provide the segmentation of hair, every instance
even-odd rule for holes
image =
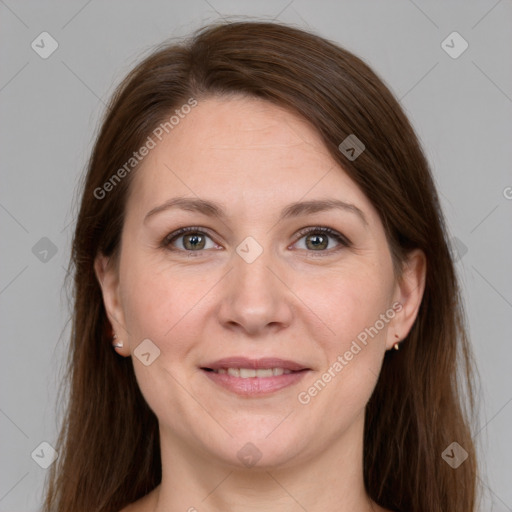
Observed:
[[[125,209],[132,179],[138,165],[99,200],[97,193],[146,141],[149,135],[179,107],[190,100],[239,95],[264,99],[301,116],[320,134],[330,154],[371,201],[383,223],[397,281],[402,277],[402,266],[409,252],[419,247],[427,256],[425,289],[417,317],[399,351],[387,351],[378,381],[365,410],[363,477],[368,495],[381,506],[400,512],[473,512],[476,505],[477,461],[470,428],[475,414],[474,381],[476,370],[466,327],[466,320],[442,211],[429,166],[410,122],[386,85],[360,58],[320,36],[281,23],[248,21],[211,24],[196,31],[190,39],[164,43],[153,49],[126,77],[115,90],[104,116],[81,188],[81,199],[68,270],[74,276],[72,325],[64,385],[68,391],[66,409],[57,443],[58,458],[47,477],[44,512],[115,512],[145,495],[161,482],[161,461],[158,421],[139,390],[130,358],[120,358],[111,347],[111,332],[93,262],[99,253],[118,261]],[[455,440],[468,452],[468,459],[455,470],[442,459],[442,452]],[[346,157],[338,147],[352,133],[364,144],[365,150],[354,161]]]

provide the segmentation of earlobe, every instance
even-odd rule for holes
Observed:
[[[394,347],[397,342],[401,342],[407,336],[415,321],[422,301],[425,287],[427,264],[426,256],[421,249],[415,249],[409,253],[407,260],[404,264],[402,277],[399,283],[397,283],[394,302],[400,303],[400,310],[397,312],[393,322],[388,331],[386,346],[388,350]]]

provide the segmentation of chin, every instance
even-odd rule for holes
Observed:
[[[245,469],[258,470],[267,470],[291,466],[297,464],[297,458],[301,452],[301,446],[290,436],[286,433],[280,435],[272,434],[267,438],[263,437],[260,431],[255,431],[253,436],[250,431],[243,434],[229,439],[228,444],[213,451],[212,456],[221,459],[226,464],[237,470]]]

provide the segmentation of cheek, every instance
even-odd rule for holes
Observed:
[[[335,414],[340,414],[343,418],[350,410],[352,415],[363,407],[371,395],[379,373],[385,349],[386,330],[395,313],[391,310],[390,295],[390,284],[383,269],[367,265],[359,268],[341,269],[324,279],[310,280],[308,286],[301,289],[300,293],[312,301],[305,301],[322,321],[324,336],[316,336],[317,343],[322,346],[324,355],[323,368],[318,373],[313,389],[303,389],[314,403],[329,408]]]
[[[389,283],[385,270],[377,266],[358,264],[339,268],[332,272],[314,275],[307,278],[298,277],[294,285],[294,292],[304,303],[321,321],[330,340],[331,350],[341,350],[367,328],[373,325],[390,307],[391,280]]]
[[[172,423],[173,419],[167,416],[171,410],[184,414],[182,383],[190,377],[186,370],[186,363],[199,337],[200,325],[196,322],[200,304],[197,304],[205,293],[178,276],[177,270],[161,272],[161,267],[149,264],[147,260],[133,256],[126,259],[125,266],[126,271],[121,273],[123,310],[136,378],[140,389],[147,402],[158,418],[167,418],[165,422]],[[150,339],[158,349],[159,354],[150,365],[145,366],[142,361],[137,360],[137,348],[142,340]]]
[[[388,282],[383,269],[367,266],[363,269],[340,272],[330,278],[327,288],[324,282],[317,283],[311,290],[315,300],[315,311],[329,328],[330,334],[321,341],[326,355],[325,366],[318,374],[310,387],[303,389],[299,402],[319,411],[328,410],[327,414],[335,421],[346,421],[363,411],[374,389],[380,370],[385,349],[385,336],[390,322],[394,316],[390,301],[391,280]]]
[[[135,341],[139,339],[149,338],[154,340],[162,350],[170,350],[170,340],[174,341],[171,348],[176,352],[180,347],[180,339],[179,332],[187,322],[188,315],[200,301],[201,297],[204,293],[201,287],[191,286],[189,281],[180,276],[178,271],[174,269],[163,270],[161,265],[154,264],[140,257],[133,257],[126,260],[125,271],[121,276],[122,287],[121,291],[124,316],[129,336]]]

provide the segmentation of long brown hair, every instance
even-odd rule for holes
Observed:
[[[474,385],[475,367],[465,327],[466,321],[444,220],[430,170],[415,133],[397,101],[376,74],[359,58],[321,37],[283,24],[251,21],[222,23],[201,28],[190,40],[159,46],[127,75],[111,99],[88,165],[72,247],[70,270],[74,276],[72,329],[65,385],[69,391],[66,413],[56,449],[61,454],[50,470],[44,512],[115,512],[145,495],[162,481],[158,421],[140,393],[130,358],[120,358],[112,348],[110,327],[94,270],[94,259],[100,252],[117,260],[129,186],[136,167],[103,194],[97,193],[146,141],[151,132],[191,98],[200,101],[208,96],[239,94],[262,98],[300,114],[318,131],[330,153],[372,202],[383,221],[397,279],[401,277],[401,265],[409,250],[420,248],[427,256],[427,274],[424,294],[416,321],[399,351],[387,351],[376,387],[367,407],[364,436],[364,480],[369,496],[383,507],[402,512],[471,512],[475,511],[477,468],[471,428],[475,413]],[[468,453],[468,458],[456,469],[443,460],[442,453],[454,440]],[[366,149],[353,161],[337,148],[351,133],[364,143]]]

